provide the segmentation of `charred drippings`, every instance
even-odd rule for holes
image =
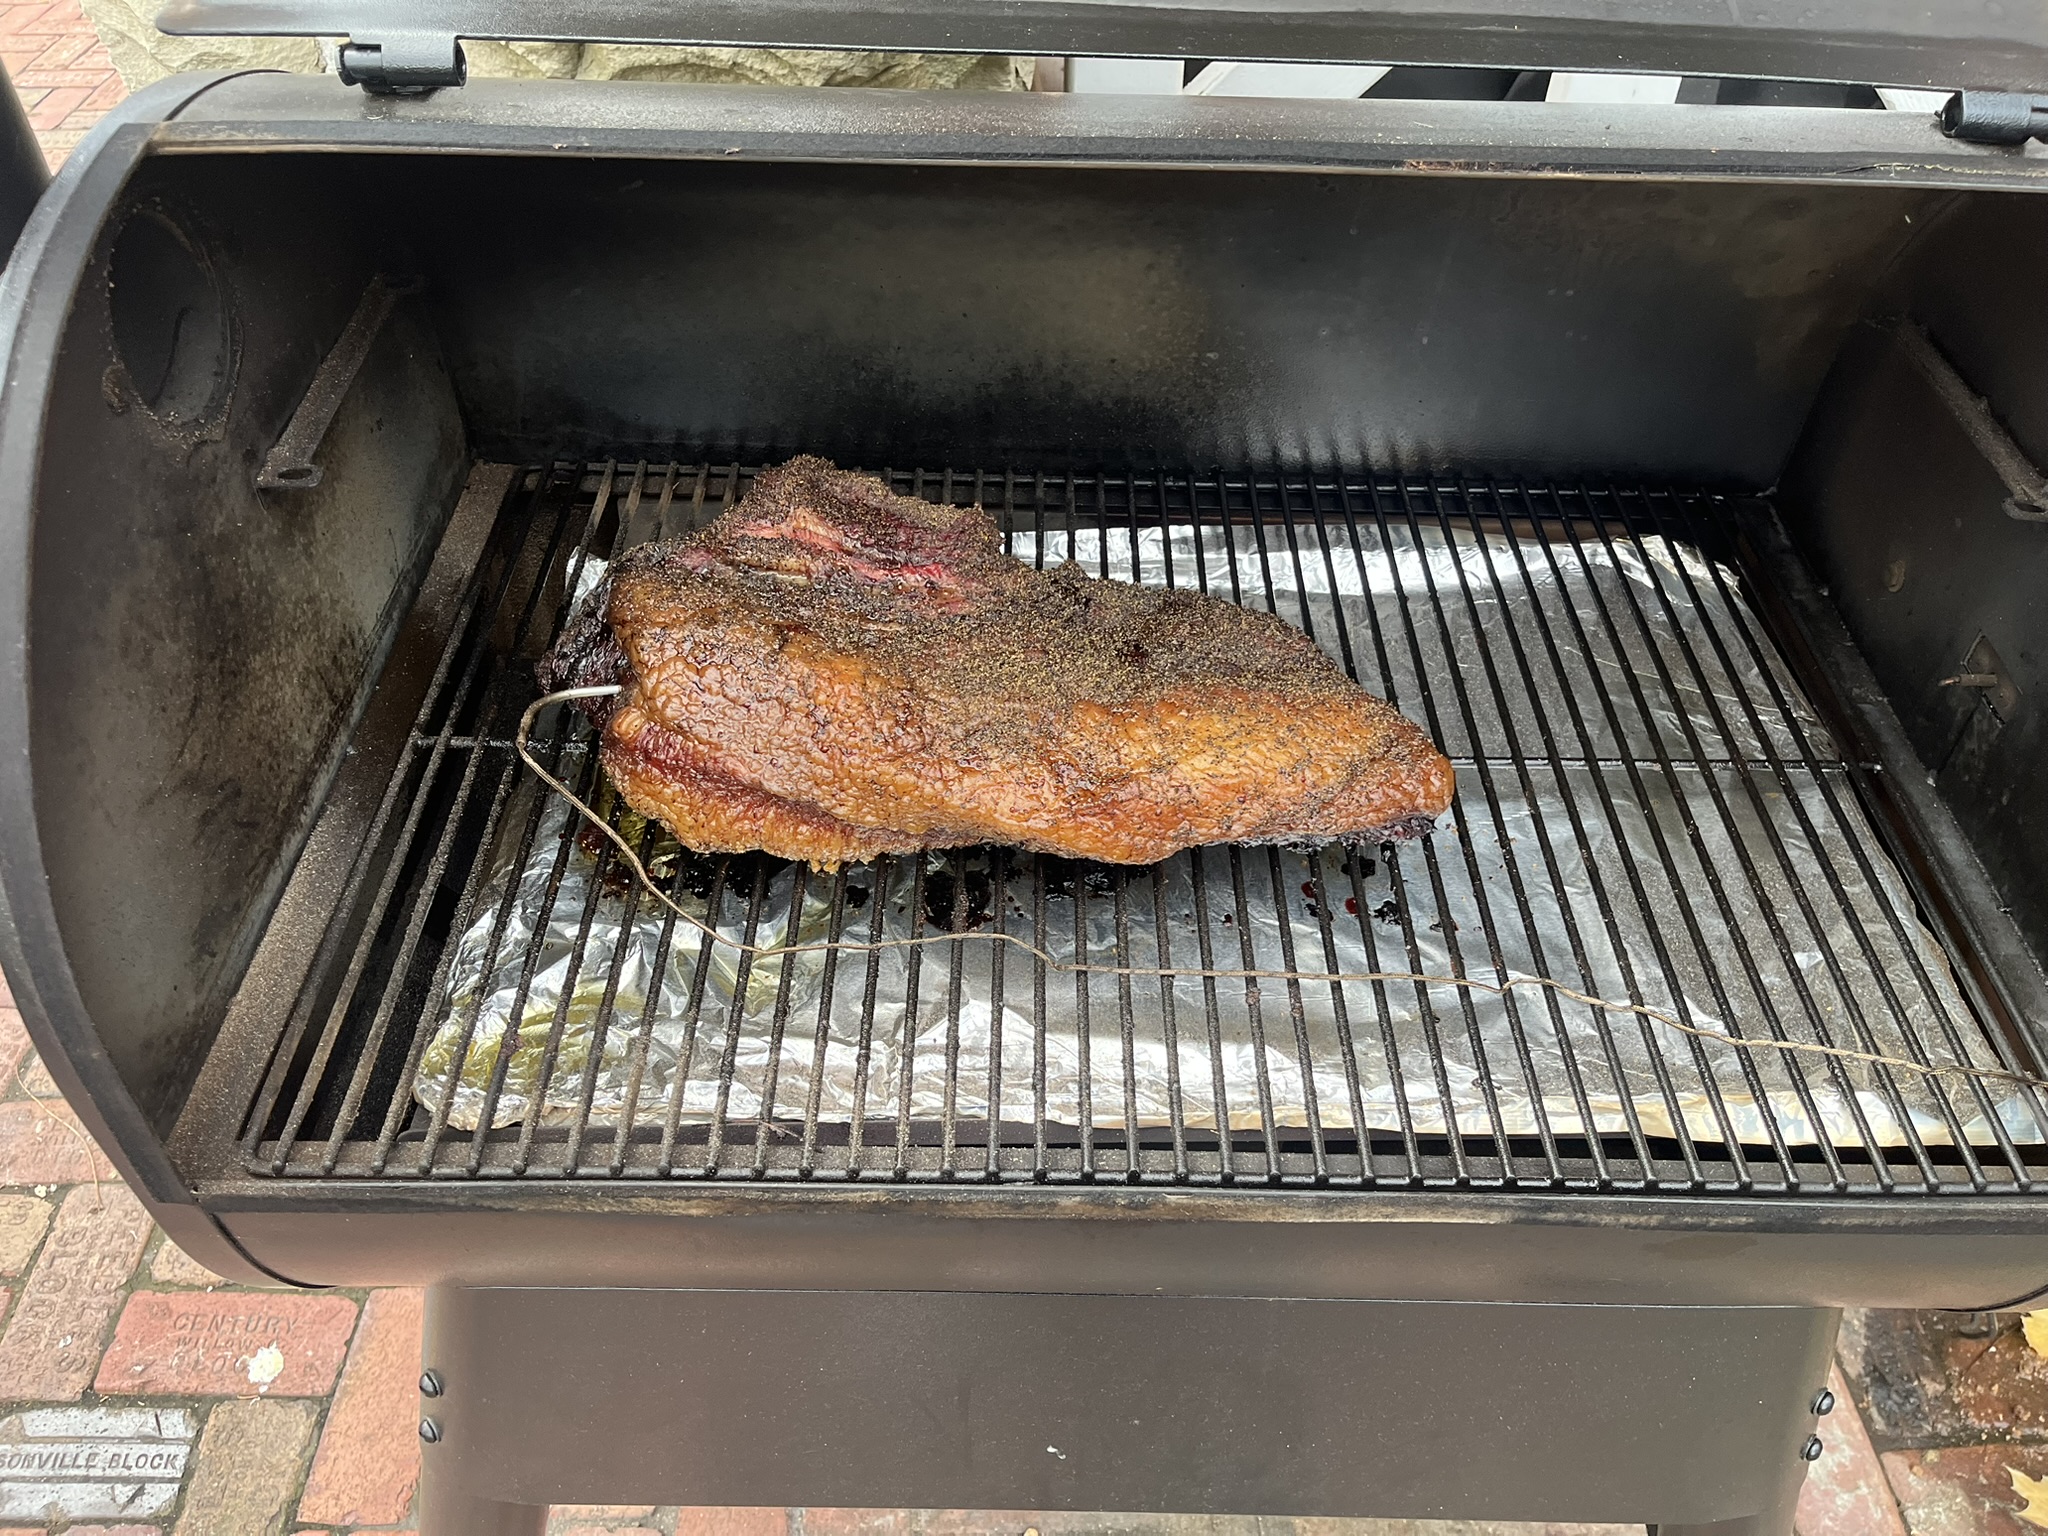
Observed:
[[[989,869],[970,867],[962,870],[957,880],[951,871],[941,870],[926,874],[923,886],[923,910],[925,924],[939,932],[967,932],[980,928],[994,916],[997,890]]]
[[[1113,894],[1117,872],[1113,866],[1092,861],[1067,859],[1056,855],[1041,855],[1038,861],[1048,897],[1059,899],[1072,899],[1078,894],[1105,896]]]

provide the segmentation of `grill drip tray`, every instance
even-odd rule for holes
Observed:
[[[1210,592],[1278,612],[1428,729],[1458,765],[1459,801],[1433,837],[1375,850],[1211,849],[1130,870],[986,849],[884,861],[824,876],[768,858],[673,855],[658,865],[670,895],[733,938],[755,943],[959,934],[915,949],[753,960],[674,921],[517,761],[509,738],[568,603],[626,546],[702,526],[748,486],[745,467],[558,465],[516,476],[306,988],[279,1037],[242,1129],[248,1173],[340,1177],[921,1179],[1842,1192],[2026,1186],[2048,1127],[2048,1104],[2014,1084],[1736,1046],[1533,988],[1501,995],[1430,983],[1067,974],[977,935],[1003,929],[1062,960],[1109,966],[1550,978],[1598,998],[1638,1001],[1710,1035],[1811,1042],[1928,1064],[2020,1065],[1972,1008],[1855,792],[1854,775],[1758,620],[1730,563],[1731,504],[1680,492],[1408,482],[1373,475],[1085,477],[894,472],[897,490],[990,509],[1018,558]],[[603,793],[586,727],[560,708],[542,717],[538,750],[589,799]]]

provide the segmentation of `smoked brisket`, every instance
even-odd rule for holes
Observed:
[[[618,683],[623,692],[582,705],[603,731],[603,765],[625,802],[701,852],[761,850],[826,868],[887,853],[990,843],[1117,863],[1150,863],[1193,844],[1373,840],[1423,829],[1451,802],[1453,768],[1417,726],[1355,684],[1301,632],[1277,618],[1198,593],[1094,579],[1071,564],[1042,572],[1009,557],[989,515],[895,495],[877,480],[802,457],[762,474],[740,502],[690,539],[640,546],[618,559],[539,668],[546,689]]]

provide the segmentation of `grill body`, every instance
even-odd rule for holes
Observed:
[[[0,730],[0,864],[14,993],[65,1094],[181,1245],[223,1273],[437,1286],[430,1356],[447,1381],[428,1503],[445,1530],[522,1529],[551,1498],[1163,1507],[1302,1512],[1637,1518],[1758,1533],[1783,1529],[1839,1305],[2010,1305],[2048,1285],[2040,1067],[2048,828],[2027,788],[2040,769],[2043,533],[2009,481],[2048,455],[2047,313],[2017,252],[2040,234],[2039,163],[1879,113],[1473,104],[925,100],[889,94],[490,85],[370,106],[330,82],[255,77],[166,81],[107,120],[38,209],[3,286]],[[621,1007],[622,950],[592,940],[601,880],[568,918],[561,963],[600,994],[591,1035],[562,1000],[536,1011],[532,1061],[566,1098],[493,1127],[519,1052],[485,1058],[467,1124],[431,1088],[437,1029],[454,1019],[453,1076],[487,1026],[444,998],[464,933],[502,941],[493,869],[570,870],[576,843],[527,795],[506,736],[590,563],[702,523],[762,464],[801,450],[875,467],[905,492],[989,506],[1020,556],[1202,586],[1295,620],[1446,742],[1465,786],[1454,829],[1364,864],[1254,850],[1087,876],[1001,856],[830,879],[730,861],[702,872],[704,910],[755,933],[789,882],[833,933],[894,910],[956,938],[896,991],[695,969],[671,1019]],[[1258,948],[1313,968],[1346,946],[1483,980],[1536,971],[1650,996],[1707,1031],[1866,1048],[1907,1063],[1858,1066],[1566,1010],[1381,986],[1075,987],[968,951],[991,922],[1044,940],[1057,916],[1114,956]],[[941,1433],[891,1441],[861,1408],[875,1376]],[[518,1407],[566,1381],[585,1410],[553,1452]],[[279,444],[308,442],[318,483],[257,486]],[[635,1425],[673,1427],[688,1453],[649,1481]],[[589,745],[558,719],[539,738],[565,772],[589,772]],[[510,1007],[523,1032],[545,941],[533,939]],[[1124,1402],[1184,1398],[1182,1418],[1119,1420]],[[836,1111],[824,1085],[844,1050],[858,1102]],[[1419,1393],[1415,1351],[1464,1340]],[[1047,1068],[1057,1038],[1079,1039],[1076,1086]],[[657,1339],[662,1368],[635,1376],[627,1335]],[[1386,1453],[1332,1464],[1346,1424]],[[628,1107],[598,1106],[615,1043]],[[1318,1436],[1279,1431],[1327,1389]],[[985,994],[1009,1044],[962,1023]],[[791,1414],[784,1389],[838,1359]],[[1554,1423],[1561,1394],[1608,1415]],[[1475,1477],[1457,1437],[1500,1453]],[[1401,1434],[1374,1415],[1398,1381]]]
[[[605,1495],[726,1506],[798,1500],[812,1507],[1095,1509],[1662,1522],[1666,1528],[1789,1529],[1816,1389],[1826,1377],[1836,1315],[1802,1308],[1657,1308],[831,1292],[597,1291],[571,1309],[558,1291],[508,1288],[435,1295],[425,1356],[449,1386],[423,1406],[441,1430],[427,1514],[460,1531],[518,1511]],[[792,1391],[783,1361],[835,1360],[825,1390]],[[559,1409],[544,1419],[520,1411],[540,1391]],[[1575,1422],[1567,1435],[1548,1422],[1568,1402]]]

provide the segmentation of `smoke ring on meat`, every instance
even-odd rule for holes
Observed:
[[[1199,593],[1090,578],[1072,564],[1043,572],[1010,557],[989,514],[895,495],[879,481],[806,456],[762,473],[743,499],[690,539],[640,546],[619,558],[538,667],[545,691],[617,685],[618,694],[577,701],[601,731],[603,767],[625,802],[701,852],[762,851],[822,867],[935,848],[996,844],[1109,863],[1149,864],[1191,846],[1219,843],[1375,842],[1424,832],[1451,803],[1453,768],[1417,726],[1357,685],[1303,633],[1281,620]]]

